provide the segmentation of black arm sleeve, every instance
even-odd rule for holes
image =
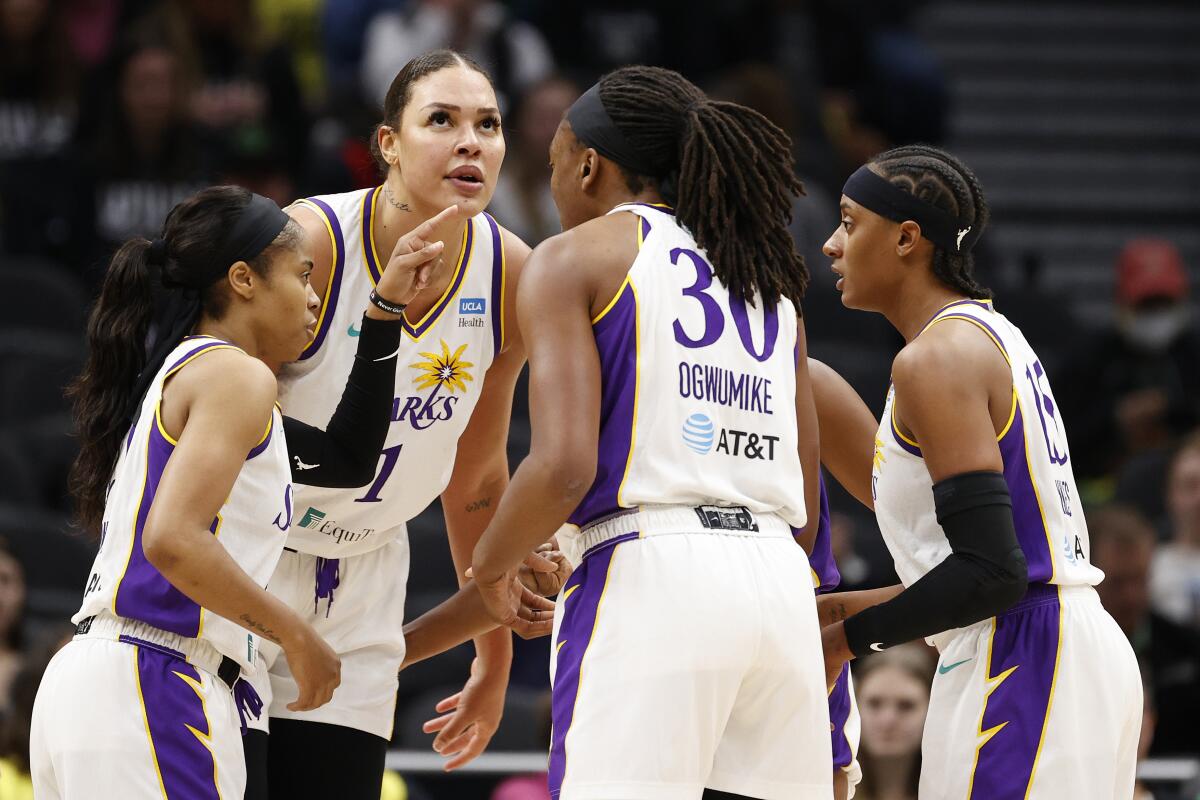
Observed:
[[[847,643],[855,656],[978,622],[1005,611],[1024,596],[1027,589],[1027,563],[1016,536],[1009,492],[1003,475],[993,472],[969,472],[946,479],[933,486],[937,516],[953,552],[935,568],[891,600],[858,613],[843,622]]]
[[[324,431],[287,416],[283,416],[283,425],[291,461],[292,479],[297,483],[324,487],[349,488],[367,485],[374,476],[390,422],[395,385],[396,357],[401,334],[401,322],[371,319],[363,316],[356,356],[340,400]]]

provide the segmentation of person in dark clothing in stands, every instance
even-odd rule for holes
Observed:
[[[1129,508],[1111,506],[1086,514],[1091,539],[1093,564],[1105,572],[1105,578],[1097,588],[1103,604],[1131,641],[1147,683],[1152,690],[1157,710],[1157,722],[1150,751],[1152,756],[1195,754],[1200,748],[1200,736],[1196,734],[1195,721],[1200,715],[1200,635],[1167,619],[1151,609],[1149,598],[1149,573],[1156,540],[1155,532],[1139,514]]]

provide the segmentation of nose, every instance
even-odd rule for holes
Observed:
[[[463,136],[456,148],[456,154],[462,156],[469,156],[478,155],[480,151],[480,141],[477,133],[473,126],[464,126],[462,130],[464,131]]]
[[[823,254],[831,258],[836,258],[840,256],[842,251],[841,244],[841,229],[840,224],[829,237],[822,247]]]
[[[320,305],[320,299],[311,285],[306,285],[306,304],[308,309],[314,312],[316,312]]]

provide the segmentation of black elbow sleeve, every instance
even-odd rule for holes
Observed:
[[[845,633],[852,652],[858,655],[978,622],[1003,612],[1023,597],[1027,589],[1027,564],[1016,535],[1007,483],[1002,474],[993,472],[974,472],[953,476],[934,485],[933,490],[937,517],[951,547],[951,555],[894,599],[845,620]]]

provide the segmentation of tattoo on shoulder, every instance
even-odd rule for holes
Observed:
[[[253,619],[247,614],[244,613],[240,615],[239,619],[258,634],[276,643],[280,643],[278,636],[272,629]]]
[[[482,498],[466,505],[464,509],[468,512],[476,512],[490,507],[491,503],[491,498]]]

